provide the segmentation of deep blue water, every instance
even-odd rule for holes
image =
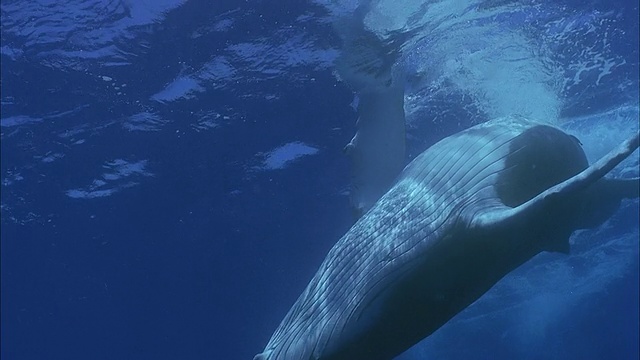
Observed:
[[[1,53],[1,355],[3,359],[250,359],[261,350],[332,245],[351,225],[348,163],[342,151],[355,132],[354,93],[335,74],[333,65],[341,44],[331,24],[352,13],[357,1],[235,1],[169,0],[144,2],[84,0],[68,1],[2,0]],[[391,1],[374,2],[368,24],[372,31],[421,29],[406,42],[399,63],[406,76],[409,153],[412,157],[442,137],[493,117],[515,113],[552,121],[580,137],[592,162],[638,128],[638,3],[632,1],[498,2],[486,8],[471,0],[444,2],[409,1],[400,8]],[[570,256],[543,254],[510,275],[479,301],[431,337],[404,354],[401,359],[638,359],[639,328],[638,200],[625,202],[618,213],[600,228],[575,235]],[[638,176],[638,152],[615,172],[620,176]]]

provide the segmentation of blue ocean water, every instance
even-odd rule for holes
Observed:
[[[355,132],[354,92],[336,75],[334,63],[342,45],[333,25],[366,4],[365,26],[382,38],[402,37],[402,51],[396,65],[405,78],[408,147],[410,158],[447,135],[492,118],[516,113],[556,124],[579,138],[592,162],[638,129],[638,2],[628,1],[476,1],[472,0],[352,1],[206,1],[199,0],[117,1],[79,0],[62,2],[39,0],[3,0],[1,7],[1,281],[0,355],[5,359],[247,359],[260,351],[333,244],[351,225],[348,163],[342,151]],[[600,228],[573,234],[571,255],[541,254],[502,280],[491,291],[433,335],[398,358],[405,359],[638,359],[639,329],[638,200],[624,202],[617,214]],[[638,152],[615,170],[615,176],[638,177]]]

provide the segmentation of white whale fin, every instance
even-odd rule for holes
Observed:
[[[391,186],[405,165],[405,137],[404,88],[400,81],[392,76],[393,66],[399,54],[399,46],[392,42],[386,42],[371,32],[366,30],[362,19],[357,17],[339,21],[336,25],[336,30],[343,38],[343,48],[336,64],[339,76],[352,87],[358,96],[356,134],[344,150],[351,160],[351,186],[350,201],[354,215],[357,219],[368,210]]]
[[[604,179],[603,177],[638,148],[640,141],[640,135],[636,133],[598,161],[576,175],[542,192],[525,203],[514,208],[501,207],[496,210],[484,213],[469,221],[472,228],[493,228],[517,224],[533,217],[548,219],[555,216],[562,217],[572,217],[572,222],[558,221],[548,226],[554,226],[558,224],[569,223],[565,232],[567,236],[575,229],[596,226],[600,219],[607,219],[607,215],[590,217],[591,213],[596,208],[610,207],[609,211],[613,211],[621,199],[638,197],[638,179]],[[576,214],[566,214],[567,211],[571,211],[576,209],[580,211]],[[553,245],[547,249],[554,250]]]

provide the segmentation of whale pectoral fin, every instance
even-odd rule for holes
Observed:
[[[342,80],[346,81],[353,90],[357,92],[366,88],[387,87],[393,83],[392,76],[392,68],[398,56],[398,53],[389,48],[385,43],[374,34],[363,29],[358,31],[354,31],[343,36],[343,45],[341,53],[336,62],[336,68]]]
[[[392,75],[392,69],[399,54],[399,48],[397,44],[385,41],[366,29],[361,19],[351,18],[339,22],[339,31],[343,40],[343,48],[336,64],[340,77],[350,85],[357,94],[358,102],[357,109],[358,117],[355,135],[345,149],[351,164],[351,185],[350,200],[354,217],[358,218],[368,210],[391,186],[405,164],[405,134],[404,89]]]
[[[375,90],[360,94],[360,102],[358,108],[359,117],[356,134],[348,147],[347,155],[351,165],[351,190],[350,199],[353,210],[357,217],[363,214],[383,195],[387,192],[405,165],[405,122],[403,104],[403,90],[395,87]]]
[[[598,216],[593,221],[583,220],[590,210],[612,203],[616,204],[623,198],[631,198],[638,197],[638,179],[604,179],[603,177],[638,148],[640,141],[640,134],[636,134],[612,151],[580,173],[544,191],[523,204],[513,208],[500,207],[477,216],[469,221],[470,226],[476,228],[499,228],[507,226],[522,224],[532,220],[536,221],[547,219],[550,227],[567,224],[569,228],[557,229],[556,234],[563,233],[563,237],[577,229],[597,225],[598,220],[604,217]],[[552,217],[555,216],[565,217],[562,222]],[[566,214],[566,211],[573,211],[577,214]]]
[[[352,15],[338,19],[333,24],[334,30],[340,37],[342,41],[341,51],[335,65],[339,75],[345,81],[357,92],[366,89],[391,86],[393,82],[392,75],[392,69],[400,55],[400,44],[401,38],[395,39],[384,40],[367,28],[364,22],[366,15],[369,11],[368,5],[364,4],[358,7]]]

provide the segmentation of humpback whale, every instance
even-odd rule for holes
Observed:
[[[340,76],[352,86],[359,96],[357,134],[346,149],[354,167],[352,202],[357,221],[332,248],[307,286],[281,322],[263,350],[253,360],[359,360],[392,359],[435,331],[485,293],[504,276],[539,253],[545,251],[570,253],[569,237],[575,230],[598,226],[614,213],[622,199],[639,197],[639,179],[617,179],[604,176],[639,147],[638,132],[590,166],[578,139],[556,127],[518,116],[509,116],[488,121],[441,140],[404,166],[404,132],[403,87],[390,75],[397,48],[394,44],[382,44],[372,34],[348,27],[344,41],[348,49],[337,65]]]
[[[283,320],[261,354],[256,355],[255,360],[278,359],[286,360],[311,359],[391,359],[429,335],[491,288],[502,277],[542,251],[569,252],[569,237],[574,230],[597,226],[614,212],[623,198],[638,198],[639,179],[606,179],[606,174],[638,148],[640,137],[636,134],[589,167],[585,154],[576,138],[557,128],[519,117],[513,116],[493,120],[471,128],[440,141],[414,159],[402,172],[393,186],[332,248],[315,275]]]

